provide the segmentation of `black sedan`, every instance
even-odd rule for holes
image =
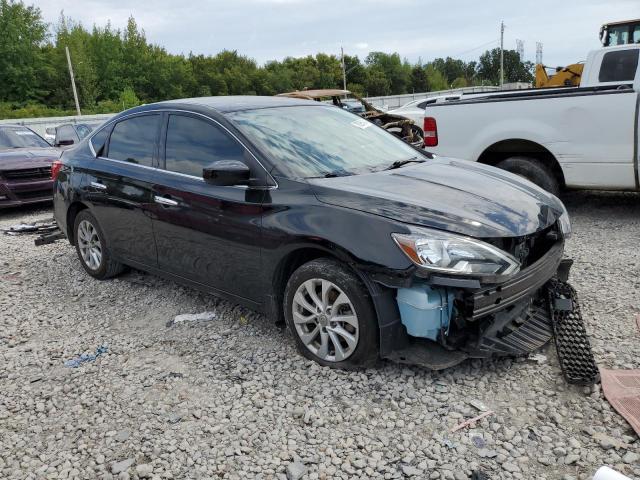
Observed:
[[[287,323],[302,354],[324,365],[346,367],[367,366],[381,357],[442,368],[468,357],[527,354],[552,338],[549,284],[567,276],[569,263],[562,260],[565,239],[570,232],[567,212],[560,201],[527,181],[506,172],[472,162],[435,157],[409,145],[375,125],[344,110],[316,102],[274,97],[216,97],[178,100],[137,107],[117,115],[57,161],[53,167],[55,216],[88,274],[99,279],[109,278],[132,266],[238,302]]]

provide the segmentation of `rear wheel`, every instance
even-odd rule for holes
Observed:
[[[293,334],[298,349],[302,355],[322,365],[340,368],[353,368],[370,366],[378,359],[378,322],[367,288],[355,274],[345,266],[334,260],[328,259],[318,259],[301,266],[291,276],[285,290],[284,301],[285,317],[289,328]]]
[[[557,196],[560,192],[560,185],[556,176],[553,172],[546,164],[535,158],[518,156],[508,158],[497,164],[497,167],[518,175],[528,180],[549,192]]]
[[[120,273],[124,270],[124,266],[120,263],[113,260],[107,247],[104,235],[95,217],[87,210],[83,210],[76,216],[74,224],[74,235],[77,254],[85,271],[94,278],[101,279],[106,279],[114,276]]]

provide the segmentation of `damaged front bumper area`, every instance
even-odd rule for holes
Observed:
[[[559,240],[537,261],[503,283],[479,288],[453,287],[435,279],[430,282],[415,281],[410,288],[400,288],[395,292],[401,326],[388,323],[381,328],[381,351],[383,357],[399,362],[422,365],[432,369],[441,369],[455,365],[468,358],[488,358],[498,356],[524,356],[540,348],[555,337],[559,356],[565,375],[570,383],[590,384],[597,381],[597,372],[580,312],[579,304],[575,291],[567,282],[572,260],[562,259],[564,243]]]

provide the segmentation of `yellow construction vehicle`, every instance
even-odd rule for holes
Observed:
[[[565,86],[579,86],[582,73],[584,67],[583,63],[576,63],[563,67],[555,67],[555,73],[548,75],[547,70],[551,68],[541,64],[536,64],[535,81],[536,88],[560,87]],[[640,19],[614,22],[603,24],[600,30],[600,39],[604,47],[618,45],[640,43]]]
[[[584,63],[577,63],[562,67],[555,67],[555,74],[549,75],[546,70],[551,68],[541,64],[536,64],[535,80],[536,78],[535,87],[538,88],[560,87],[567,86],[579,86],[582,73],[584,67]]]

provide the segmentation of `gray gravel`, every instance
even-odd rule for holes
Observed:
[[[482,470],[492,478],[587,479],[604,463],[632,477],[640,477],[640,440],[604,399],[599,389],[568,387],[563,380],[551,345],[538,360],[471,361],[440,373],[386,363],[362,372],[345,372],[322,368],[296,354],[291,338],[263,317],[245,309],[135,270],[108,282],[94,281],[83,272],[72,248],[64,242],[34,248],[32,236],[16,237],[0,236],[0,478],[174,479],[189,478],[396,478],[467,479],[473,470]],[[640,336],[634,321],[639,312],[640,260],[640,195],[582,192],[565,197],[573,218],[575,233],[567,251],[576,261],[571,278],[579,293],[598,363],[609,368],[640,368]],[[48,208],[0,213],[0,226],[52,216]],[[451,427],[480,413],[474,403],[496,411],[470,430],[448,433]],[[74,369],[65,367],[63,362],[84,353],[93,353],[104,344],[109,352]],[[170,324],[176,314],[216,312],[212,320]]]

